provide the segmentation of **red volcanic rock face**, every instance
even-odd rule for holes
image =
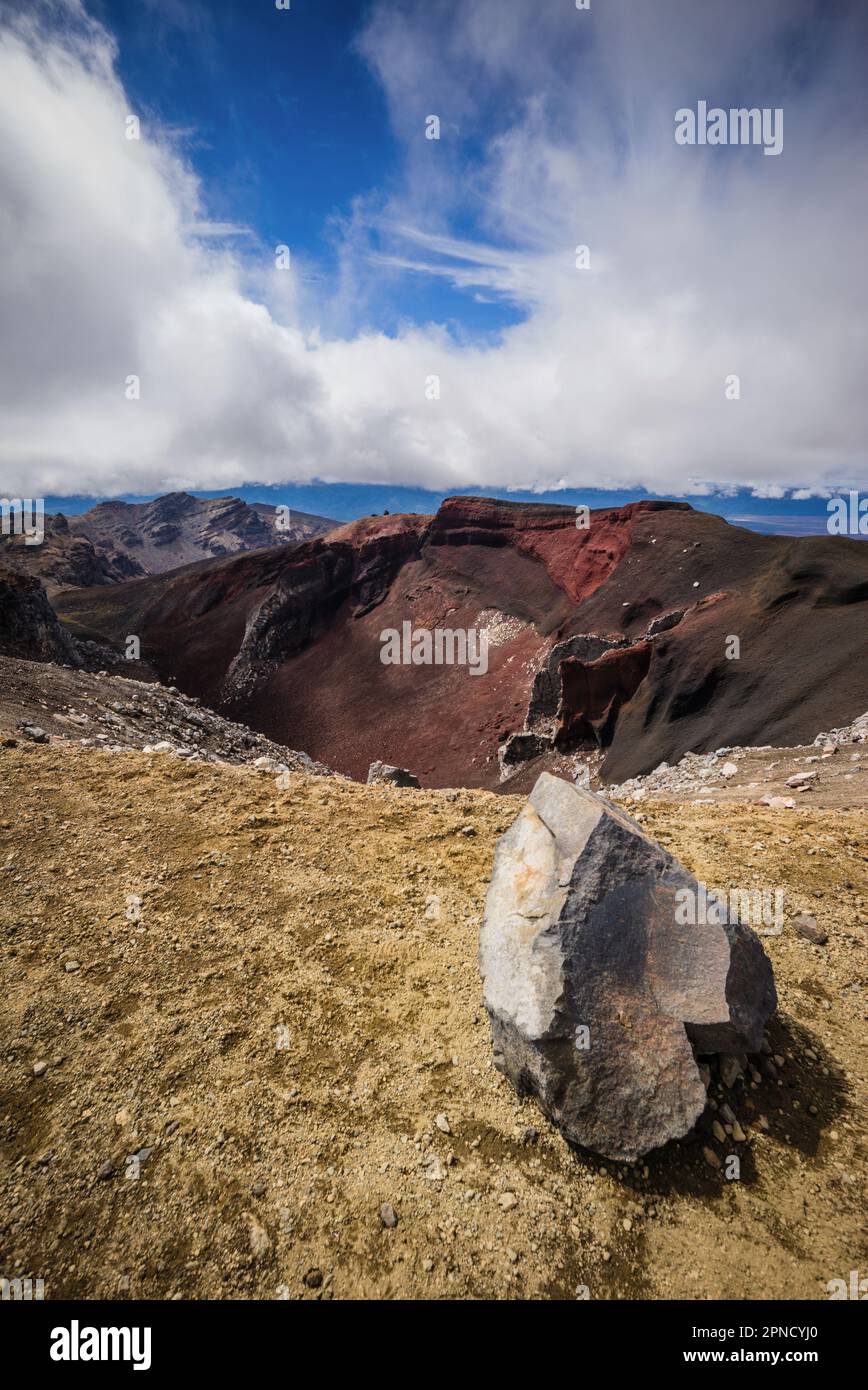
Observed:
[[[561,665],[562,699],[555,738],[556,746],[565,749],[583,745],[606,746],[611,742],[620,708],[631,699],[648,673],[651,656],[651,642],[641,642],[632,646],[608,651],[595,661],[587,662],[574,657],[565,659]]]
[[[575,526],[575,509],[460,497],[447,499],[435,516],[367,517],[307,543],[203,562],[165,575],[56,598],[56,606],[82,629],[122,644],[128,632],[141,636],[143,658],[187,692],[341,771],[363,779],[374,760],[409,768],[427,785],[499,786],[499,748],[510,735],[532,728],[528,748],[597,743],[608,751],[603,775],[617,780],[722,744],[795,743],[863,712],[868,682],[865,618],[868,613],[868,544],[837,538],[789,539],[757,535],[680,504],[650,501],[592,513],[588,530]],[[383,665],[382,632],[414,628],[485,631],[489,642],[487,674],[475,678],[459,665]],[[740,657],[726,659],[730,636],[740,637]]]
[[[542,563],[553,582],[575,603],[589,597],[609,576],[629,549],[636,519],[654,512],[691,509],[684,504],[655,501],[645,501],[620,508],[594,512],[588,529],[577,528],[573,509],[555,506],[522,506],[495,500],[458,497],[445,500],[433,521],[429,543],[509,546],[518,552]]]

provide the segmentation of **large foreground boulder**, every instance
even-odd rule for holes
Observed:
[[[522,1093],[531,1092],[568,1141],[625,1162],[688,1132],[706,1106],[706,1093],[695,1055],[751,1053],[760,1049],[764,1023],[777,1005],[771,966],[756,934],[740,922],[690,925],[683,904],[705,902],[698,883],[627,815],[595,794],[543,773],[515,822],[499,840],[480,939],[480,962],[497,1066]]]

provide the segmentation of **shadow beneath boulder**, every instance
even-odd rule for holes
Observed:
[[[709,1104],[691,1132],[629,1165],[608,1160],[575,1146],[569,1146],[577,1164],[592,1172],[602,1169],[624,1185],[647,1198],[681,1196],[716,1200],[733,1180],[751,1187],[759,1178],[751,1145],[758,1135],[767,1135],[777,1144],[810,1159],[817,1153],[823,1132],[847,1107],[848,1089],[842,1069],[810,1030],[786,1014],[777,1014],[767,1025],[765,1036],[767,1050],[749,1057],[745,1075],[728,1088],[715,1072],[709,1088]]]

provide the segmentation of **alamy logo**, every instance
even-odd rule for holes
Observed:
[[[78,1320],[73,1319],[69,1327],[58,1326],[52,1329],[51,1336],[50,1358],[55,1361],[131,1361],[135,1371],[149,1369],[151,1364],[151,1329],[135,1327],[81,1327]]]
[[[850,491],[847,498],[840,496],[833,497],[827,503],[827,510],[830,514],[827,523],[827,531],[832,535],[844,535],[868,537],[868,496],[861,498],[857,491]]]
[[[696,890],[687,887],[676,890],[675,920],[680,925],[720,925],[740,923],[751,926],[761,935],[780,935],[783,929],[784,917],[784,889],[731,889],[728,894],[714,889],[709,890],[704,882],[698,881]]]
[[[9,1279],[0,1277],[0,1301],[44,1301],[44,1280],[40,1278],[17,1278]]]
[[[681,145],[763,145],[765,155],[779,155],[783,148],[783,108],[732,108],[728,110],[714,107],[709,110],[707,101],[699,100],[696,111],[690,108],[681,108],[675,112],[675,142]]]
[[[411,622],[403,621],[401,634],[395,629],[382,630],[380,640],[383,645],[380,654],[381,662],[385,665],[467,665],[470,675],[485,675],[488,669],[488,638],[486,633],[471,629],[465,630],[413,628]]]
[[[826,1287],[829,1294],[830,1301],[839,1300],[868,1300],[868,1279],[860,1279],[858,1270],[850,1270],[849,1284],[842,1278],[835,1278],[828,1281]]]
[[[44,522],[45,511],[44,506],[44,499],[1,498],[0,503],[0,527],[3,535],[24,535],[26,545],[37,545],[43,542],[45,533]]]

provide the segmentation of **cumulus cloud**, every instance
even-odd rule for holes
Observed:
[[[864,389],[868,287],[860,248],[868,205],[861,165],[868,115],[861,61],[868,29],[864,5],[817,6],[810,0],[739,0],[701,10],[684,0],[644,6],[611,0],[586,12],[529,0],[393,0],[374,9],[358,46],[384,90],[404,161],[390,194],[358,200],[343,228],[342,293],[374,312],[384,277],[433,277],[463,292],[516,305],[522,321],[477,343],[436,324],[407,324],[395,338],[371,331],[326,332],[337,307],[321,283],[274,267],[273,248],[262,247],[259,274],[237,248],[256,242],[246,224],[214,222],[178,140],[143,121],[139,141],[124,136],[130,105],[118,78],[113,39],[73,0],[65,0],[62,26],[27,10],[0,27],[0,483],[7,494],[124,492],[310,480],[399,482],[436,488],[610,486],[689,491],[748,486],[769,497],[798,486],[803,494],[864,481],[868,410]],[[698,101],[784,108],[784,153],[676,146],[673,112]],[[441,141],[425,140],[425,117],[441,116]],[[590,269],[575,268],[579,244],[590,247]],[[140,377],[141,399],[126,399],[125,381]],[[740,400],[726,399],[725,379],[740,379]],[[439,400],[425,386],[437,375]]]

